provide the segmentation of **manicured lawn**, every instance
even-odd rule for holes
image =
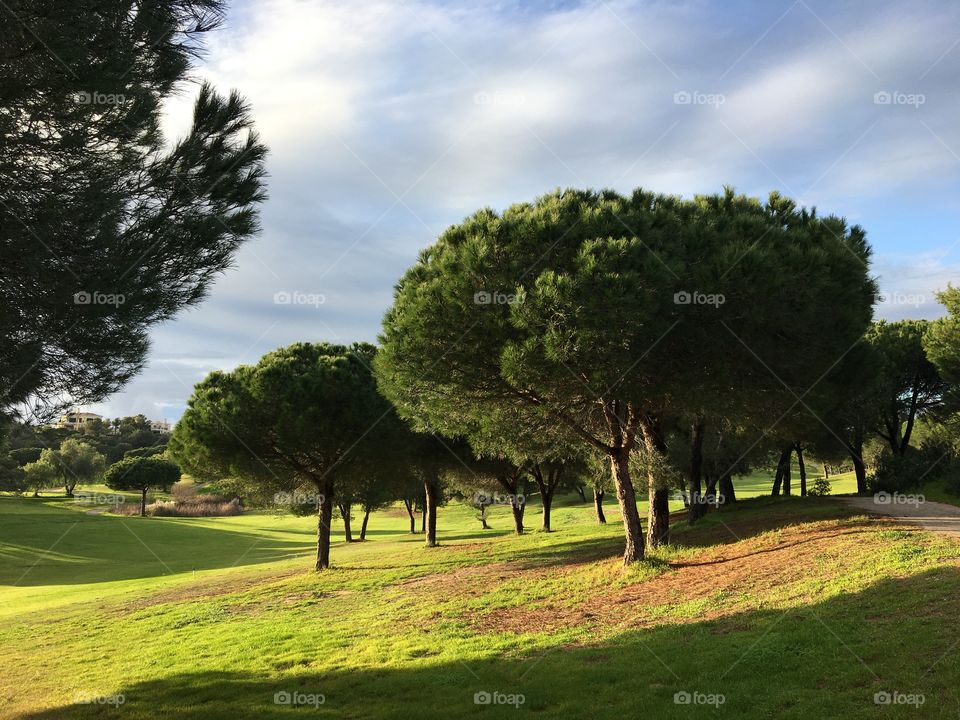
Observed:
[[[23,718],[172,718],[237,720],[243,718],[422,718],[501,717],[583,718],[956,717],[960,688],[960,552],[954,542],[891,523],[853,515],[836,502],[811,498],[757,499],[722,508],[693,529],[676,520],[673,546],[653,553],[650,561],[625,573],[620,568],[621,532],[613,506],[608,508],[609,526],[596,526],[590,506],[565,496],[554,514],[555,532],[514,537],[506,508],[493,508],[490,531],[482,531],[471,510],[457,504],[440,509],[440,548],[424,549],[421,536],[408,536],[403,510],[388,510],[373,517],[368,542],[333,546],[333,571],[311,573],[314,519],[256,513],[226,519],[126,518],[90,514],[65,501],[0,498],[0,716]],[[924,705],[874,705],[875,692],[923,693]],[[702,700],[723,694],[722,705],[676,705],[677,692]],[[475,695],[486,691],[522,705],[475,705]],[[123,705],[78,703],[95,696],[117,702],[122,693]],[[306,705],[277,704],[286,692]],[[530,507],[527,525],[537,526],[538,509]]]

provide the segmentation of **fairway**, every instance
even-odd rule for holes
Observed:
[[[685,693],[718,717],[808,717],[812,706],[823,717],[876,717],[875,692],[923,693],[924,707],[886,707],[889,717],[954,717],[960,666],[950,647],[960,641],[960,628],[938,620],[960,612],[960,552],[954,543],[909,528],[857,515],[826,498],[757,498],[720,509],[692,529],[676,521],[674,543],[634,570],[621,572],[619,515],[608,507],[609,526],[595,525],[591,507],[565,495],[554,510],[554,532],[513,536],[507,509],[493,508],[490,530],[482,531],[471,509],[455,504],[440,509],[440,548],[422,548],[422,536],[409,536],[402,507],[374,515],[366,542],[347,545],[335,534],[332,573],[311,573],[315,520],[257,512],[224,519],[130,518],[90,514],[66,500],[1,498],[3,628],[0,632],[0,716],[12,718],[284,718],[289,717],[408,718],[415,703],[417,717],[634,717],[688,717],[697,710],[674,702]],[[536,525],[539,509],[531,504],[526,523]]]
[[[0,0],[0,308],[0,720],[960,720],[960,207],[958,197],[960,2],[606,2],[371,2],[367,0]]]

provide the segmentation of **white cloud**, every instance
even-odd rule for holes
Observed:
[[[946,224],[960,218],[956,196],[960,149],[959,98],[954,90],[960,48],[944,54],[954,40],[960,9],[943,1],[916,6],[890,2],[864,15],[861,9],[800,2],[773,26],[786,8],[762,7],[747,16],[707,2],[684,4],[589,3],[536,9],[493,3],[465,6],[412,2],[319,2],[272,0],[233,6],[229,26],[212,36],[206,61],[197,73],[223,90],[238,87],[252,104],[257,127],[270,149],[270,176],[263,237],[240,252],[236,269],[220,280],[206,304],[154,332],[155,357],[180,358],[176,363],[156,362],[109,406],[133,411],[135,402],[166,408],[184,402],[191,384],[212,368],[255,359],[268,349],[300,339],[373,340],[396,279],[445,226],[482,206],[502,207],[561,186],[635,187],[685,194],[718,191],[726,182],[755,195],[777,188],[865,224],[871,237],[885,238],[875,254],[884,290],[929,295],[957,273],[956,255],[935,255]],[[893,212],[931,216],[914,254],[893,255],[908,240],[881,232]],[[279,290],[323,293],[327,301],[319,308],[276,306],[271,298]],[[872,94],[883,89],[926,94],[921,107],[876,106]],[[184,127],[192,100],[189,93],[168,106],[167,132]],[[675,92],[722,93],[721,105],[676,104]],[[895,312],[936,314],[935,304]]]

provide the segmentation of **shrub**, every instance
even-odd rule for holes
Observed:
[[[194,483],[180,480],[171,486],[171,493],[175,501],[180,502],[185,502],[196,498],[198,492],[197,487]]]
[[[825,478],[816,478],[813,482],[807,493],[810,496],[825,496],[830,494],[833,489],[829,480]]]
[[[157,501],[146,506],[146,514],[155,517],[215,517],[239,515],[244,511],[238,499],[230,499],[222,497],[201,497],[180,501]],[[128,516],[139,514],[139,504],[125,503],[112,510],[113,513]]]
[[[220,498],[205,498],[199,501],[195,500],[183,502],[169,501],[163,501],[154,503],[148,507],[148,513],[157,517],[212,517],[240,515],[243,511],[237,499],[227,500]]]
[[[872,493],[883,492],[893,493],[900,492],[908,492],[928,483],[937,481],[956,475],[958,462],[955,450],[951,447],[944,447],[941,443],[927,443],[916,449],[910,448],[902,455],[884,454],[878,459],[873,473],[868,479],[868,484]],[[955,481],[951,480],[951,484],[956,485]]]

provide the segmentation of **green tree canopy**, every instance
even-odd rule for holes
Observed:
[[[224,97],[204,83],[197,93],[191,126],[185,136],[170,143],[160,132],[163,102],[184,89],[194,58],[202,52],[205,36],[223,20],[222,0],[161,0],[145,4],[126,1],[78,0],[54,3],[35,0],[12,0],[4,6],[4,61],[0,67],[0,184],[4,189],[0,210],[0,297],[5,311],[0,316],[0,410],[35,399],[34,412],[51,415],[62,402],[82,403],[97,400],[118,389],[141,368],[148,347],[147,328],[202,300],[216,275],[227,267],[239,246],[258,230],[257,206],[263,198],[264,148],[253,129],[248,106],[235,91]]]
[[[948,286],[947,290],[938,293],[937,297],[947,310],[946,316],[930,323],[924,342],[928,358],[936,367],[943,378],[951,383],[960,385],[960,287]]]
[[[62,442],[58,449],[47,448],[42,453],[39,462],[50,466],[54,469],[64,486],[66,496],[73,498],[74,490],[77,486],[92,483],[103,473],[106,465],[104,457],[92,446],[75,438],[68,438]]]
[[[378,460],[384,434],[389,432],[393,408],[378,392],[369,366],[375,351],[371,345],[357,344],[350,346],[300,343],[268,353],[255,366],[241,366],[231,372],[214,372],[196,386],[184,414],[175,429],[171,450],[189,472],[194,466],[223,477],[239,477],[277,492],[293,492],[305,487],[312,488],[318,509],[318,533],[317,570],[329,567],[331,508],[340,492],[349,492],[350,485],[367,464]]]
[[[168,489],[181,478],[181,468],[173,461],[159,457],[133,457],[125,458],[109,466],[104,475],[104,483],[113,490],[135,490],[141,493],[140,511],[141,517],[146,515],[146,496],[149,489]]]
[[[513,414],[521,426],[535,427],[546,422],[609,457],[627,537],[625,563],[643,558],[644,544],[629,468],[629,454],[640,441],[663,453],[658,415],[713,405],[766,411],[776,420],[861,336],[870,321],[875,288],[867,272],[869,250],[862,230],[834,217],[820,217],[773,193],[766,203],[732,193],[685,200],[638,190],[626,197],[613,192],[566,190],[509,208],[501,214],[486,208],[447,230],[402,278],[385,319],[377,365],[383,389],[405,416],[418,418],[447,435],[463,435],[492,411]],[[664,517],[668,490],[651,486],[658,514]]]

